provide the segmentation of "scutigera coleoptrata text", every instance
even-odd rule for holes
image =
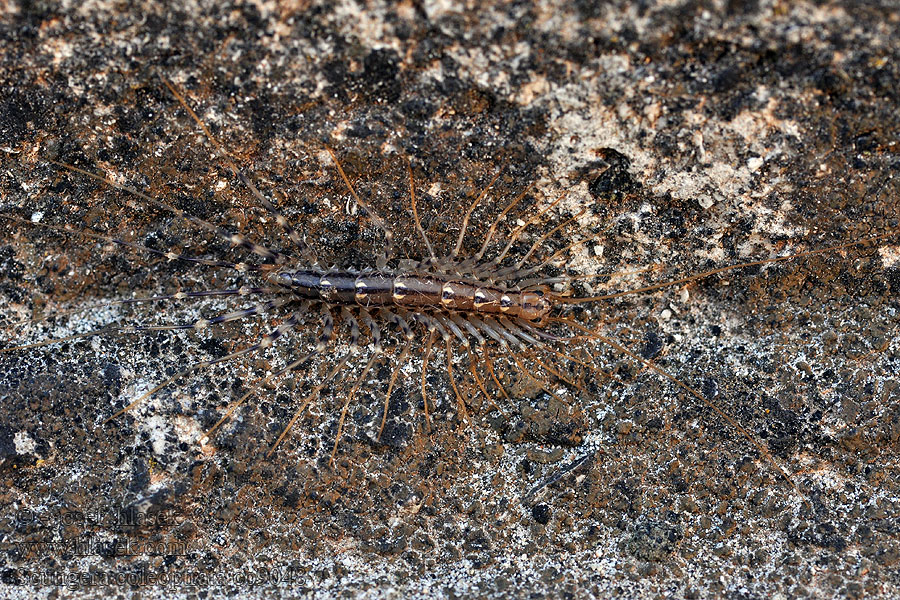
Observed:
[[[240,454],[240,449],[235,447],[229,448],[228,445],[229,443],[235,446],[239,445],[233,441],[231,442],[227,441],[230,439],[232,440],[239,439],[243,444],[246,438],[241,438],[240,433],[232,431],[229,435],[223,436],[217,441],[218,444],[222,444],[223,448],[232,451],[236,451]],[[331,449],[331,445],[328,441],[329,439],[333,439],[333,432],[327,432],[332,434],[324,438],[325,440],[320,444],[318,448],[318,452],[319,456],[329,456]],[[652,340],[645,340],[645,336],[638,336],[637,340],[640,342],[645,342],[648,347],[646,352],[652,355],[659,350],[654,350],[653,346],[657,345],[659,342],[652,342]],[[157,479],[161,478],[164,482],[168,477],[165,465],[160,470],[160,467],[156,467],[154,474]],[[399,182],[398,188],[405,191],[406,186],[405,175],[404,170],[402,167],[402,161],[399,170],[403,175],[405,176],[403,177],[395,179],[395,181]],[[633,423],[639,428],[643,427],[647,427],[651,429],[656,426],[652,426],[652,424],[648,427],[648,424],[646,421],[642,423],[640,417],[635,416],[636,423]],[[554,439],[558,440],[562,437],[558,432],[553,432],[552,435],[558,436],[555,438],[552,437],[545,432],[544,443],[547,444],[549,440]],[[345,495],[351,493],[346,491],[336,496],[334,500],[328,499],[325,501],[332,502],[337,502],[341,500],[347,496]],[[616,435],[622,435],[626,437],[632,432],[624,430],[627,428],[627,422],[631,420],[627,418],[622,421],[626,424],[622,428],[621,433]],[[417,435],[410,438],[414,441],[410,442],[413,444],[422,443],[417,440],[427,439],[427,436]],[[628,379],[626,378],[636,375],[633,373],[630,374],[626,373],[620,373],[617,375],[621,378],[625,378],[625,383],[627,386]],[[534,463],[538,463],[542,459],[541,454],[535,453],[531,459]],[[310,482],[312,486],[317,486],[316,482],[308,480],[297,486],[301,489],[305,489],[305,485]],[[449,235],[446,236],[451,247],[455,239],[452,230]],[[340,402],[336,406],[332,406],[332,410],[336,411],[332,415],[334,418],[341,409]],[[370,398],[369,401],[374,406],[380,406],[380,400],[377,398]],[[443,383],[443,389],[448,395],[452,393],[449,386],[449,383]],[[108,190],[101,188],[102,189],[92,190],[92,193],[103,194],[109,193]],[[759,482],[755,479],[747,482],[747,487],[754,487]],[[608,384],[611,389],[623,383],[624,382],[609,382]],[[170,322],[173,317],[172,313],[167,315],[160,315],[165,318],[166,322]],[[412,505],[415,506],[418,502],[418,500],[424,501],[427,497],[427,493],[417,498],[419,499]],[[431,451],[431,455],[434,456],[441,454],[441,450],[436,449]],[[480,182],[482,185],[475,188],[477,194],[477,190],[487,184],[489,177],[484,181]],[[196,390],[200,394],[204,394],[203,390],[197,390],[197,388],[190,389],[190,394],[194,394]],[[444,414],[453,414],[452,408],[454,403],[452,401],[448,403],[451,409]],[[337,178],[333,172],[331,176],[338,185],[342,182]],[[287,419],[291,417],[289,413],[282,416],[281,419],[282,423]],[[323,484],[319,481],[319,489],[327,490],[328,486]],[[296,448],[289,448],[284,451],[290,453],[296,452]],[[407,237],[415,242],[419,239],[414,235],[412,235]],[[406,210],[405,201],[405,196],[401,205],[401,210]],[[335,196],[343,200],[347,197],[346,192],[342,195]],[[370,257],[375,255],[377,251],[377,245],[373,244],[376,250],[369,254]],[[231,393],[239,395],[244,392],[240,391],[234,390]],[[253,412],[257,409],[251,407],[251,411],[247,414],[252,417]],[[255,469],[260,469],[265,467],[255,466],[257,467],[251,467],[251,473]],[[246,339],[246,335],[240,334],[237,339]],[[412,388],[413,392],[414,393],[417,386],[414,384],[408,387]],[[433,370],[436,373],[440,373],[440,366]],[[226,407],[220,401],[219,406],[222,410]],[[618,359],[613,359],[613,362],[616,363],[621,364],[622,361],[616,360]],[[261,444],[267,449],[270,447],[270,444]],[[145,383],[152,386],[154,382],[148,381]],[[163,439],[163,448],[165,448],[167,443]],[[398,168],[395,163],[392,169],[398,170]],[[174,420],[178,421],[180,417],[176,415]],[[510,441],[506,444],[512,444],[516,443],[515,441]],[[183,318],[187,321],[191,319],[188,316]],[[556,405],[555,410],[560,410],[560,406]],[[112,425],[114,431],[116,427],[117,427],[114,422]],[[185,364],[189,364],[189,359],[185,359]],[[151,454],[157,454],[156,451],[151,449],[152,450]],[[196,235],[196,232],[190,232],[192,236]],[[351,440],[345,440],[345,443],[351,443]],[[248,419],[245,416],[243,420],[245,423]],[[278,453],[273,457],[278,460]],[[750,462],[746,464],[759,464],[757,463]],[[274,434],[268,439],[274,439]],[[510,437],[511,440],[516,440],[511,435]],[[332,419],[331,423],[335,423],[335,419]],[[152,442],[156,442],[159,440],[149,440]],[[358,448],[354,450],[354,455],[358,450]],[[174,491],[177,489],[175,488],[168,488]],[[386,381],[384,378],[382,382],[383,385]],[[465,373],[465,369],[461,369],[462,372]],[[351,469],[350,477],[353,477]],[[629,367],[625,367],[626,371],[630,368]],[[254,452],[253,454],[258,455],[258,452]],[[379,454],[379,452],[374,452],[375,455]],[[204,383],[200,386],[207,385],[208,384]],[[304,479],[304,477],[297,477],[300,479]],[[637,375],[639,378],[641,374],[638,373]],[[553,442],[549,442],[550,445],[553,445]],[[260,471],[255,471],[255,473],[260,473]],[[622,492],[624,496],[628,496],[623,492]],[[710,384],[713,385],[722,385],[720,384]],[[268,431],[270,434],[275,432]],[[756,278],[757,281],[762,278]],[[260,410],[265,410],[264,408],[260,408]],[[223,177],[220,173],[218,176]],[[358,164],[358,160],[354,162]],[[366,185],[364,181],[362,185]],[[148,340],[151,338],[143,338]],[[210,425],[214,422],[210,421]],[[328,160],[323,158],[323,161]],[[253,333],[249,335],[252,337]],[[257,449],[260,448],[258,444]],[[529,432],[530,435],[536,435],[532,434]],[[357,177],[357,183],[359,180]],[[356,185],[360,185],[358,182]],[[468,206],[465,203],[464,206]],[[374,229],[369,227],[368,229]],[[223,249],[223,252],[227,251]],[[620,309],[623,307],[617,307]],[[629,361],[623,361],[627,363]],[[271,408],[267,409],[271,411]],[[260,431],[258,428],[256,431]],[[539,432],[537,435],[541,435]],[[148,450],[145,447],[144,450]],[[546,458],[543,460],[547,460]],[[433,223],[433,217],[432,220]]]

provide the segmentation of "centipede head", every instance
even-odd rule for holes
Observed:
[[[523,292],[521,296],[521,303],[518,316],[535,324],[541,326],[545,324],[553,305],[550,299],[549,292],[549,287],[542,286],[533,290]]]

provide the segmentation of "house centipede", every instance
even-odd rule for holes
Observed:
[[[573,293],[573,283],[599,275],[548,274],[573,249],[590,243],[598,234],[585,236],[535,260],[548,238],[578,220],[582,213],[571,216],[536,239],[519,258],[510,258],[514,245],[525,237],[528,227],[540,223],[559,203],[559,198],[536,212],[502,239],[496,232],[529,191],[517,195],[491,223],[476,254],[461,255],[471,216],[497,180],[496,175],[467,208],[455,242],[448,252],[438,252],[419,220],[413,169],[408,162],[409,200],[416,231],[428,255],[423,259],[399,259],[392,254],[393,233],[383,217],[358,194],[335,152],[327,150],[356,207],[380,230],[385,241],[372,270],[356,271],[325,267],[304,237],[239,168],[173,85],[163,81],[215,148],[218,155],[278,225],[298,256],[265,246],[113,180],[82,168],[50,159],[61,169],[124,191],[149,206],[166,211],[250,254],[257,262],[235,262],[189,256],[86,231],[72,233],[166,259],[256,276],[260,281],[235,288],[193,291],[124,300],[122,304],[175,301],[214,297],[268,297],[248,307],[181,324],[110,326],[57,339],[4,348],[0,352],[11,352],[102,335],[185,330],[196,331],[277,311],[288,310],[283,320],[254,343],[215,359],[199,361],[163,380],[106,418],[105,422],[120,417],[165,388],[201,370],[267,349],[317,311],[321,327],[312,349],[266,375],[229,406],[199,442],[209,441],[259,389],[317,359],[336,343],[340,327],[346,330],[349,349],[304,397],[267,452],[270,457],[326,386],[340,382],[351,372],[350,363],[364,350],[363,337],[371,339],[372,351],[345,395],[329,460],[336,458],[348,410],[371,370],[380,362],[395,356],[378,433],[383,433],[392,391],[402,369],[415,350],[421,353],[423,364],[419,383],[424,420],[430,425],[427,372],[436,348],[443,344],[445,367],[461,421],[468,420],[467,404],[455,369],[454,346],[468,355],[472,390],[494,403],[494,396],[510,398],[494,365],[498,356],[523,377],[532,379],[545,393],[565,402],[549,382],[560,382],[572,390],[583,391],[583,385],[559,366],[560,362],[580,370],[583,376],[606,376],[586,358],[568,350],[568,342],[578,341],[601,344],[666,379],[710,409],[756,448],[760,455],[803,496],[796,483],[762,443],[709,397],[623,344],[584,325],[568,315],[570,308],[691,283],[720,273],[835,252],[893,237],[894,231],[859,240],[783,256],[724,266],[663,282],[609,294],[579,295]],[[391,354],[382,331],[392,325],[402,342]],[[25,225],[61,230],[58,226],[36,223],[11,215],[2,215]],[[497,242],[501,248],[494,257],[484,258]],[[530,361],[535,373],[523,361]]]

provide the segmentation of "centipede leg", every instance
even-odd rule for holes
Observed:
[[[470,369],[477,386],[493,409],[497,410],[502,413],[503,412],[497,405],[493,399],[488,393],[485,387],[483,379],[479,375],[477,371],[476,364],[478,360],[478,357],[472,349],[470,344],[467,348],[470,360],[469,363]]]
[[[516,354],[511,348],[507,347],[509,355],[513,360],[518,370],[530,380],[537,384],[541,389],[562,403],[568,406],[571,404],[551,390],[547,384],[538,378],[532,375]]]
[[[212,436],[237,410],[244,402],[254,394],[262,387],[279,376],[295,369],[313,358],[317,355],[317,351],[312,351],[301,358],[294,361],[283,368],[271,373],[254,385],[240,398],[229,407],[226,412],[200,439],[200,443],[205,443],[212,438]]]
[[[242,356],[270,347],[276,339],[295,326],[299,321],[300,313],[293,313],[286,321],[264,336],[256,343],[222,357],[215,359],[196,363],[158,384],[103,421],[104,425],[115,419],[133,408],[144,400],[149,398],[175,381],[195,371],[207,368],[216,364],[229,361]]]
[[[457,400],[457,405],[462,421],[468,422],[468,416],[465,402],[458,390],[453,373],[452,367],[453,359],[451,339],[449,337],[445,339],[447,370],[451,385]]]
[[[344,423],[349,406],[369,371],[381,355],[375,352],[369,360],[361,373],[347,397],[343,406],[338,425],[334,446],[331,455],[330,462],[333,467],[335,463],[335,459],[340,439],[342,435]]]
[[[437,335],[435,331],[431,331],[427,340],[423,360],[421,376],[421,391],[427,428],[430,430],[431,426],[428,405],[426,387],[426,381],[427,367],[430,360],[433,348],[433,344]]]
[[[496,375],[490,355],[486,347],[486,343],[482,343],[481,347],[482,351],[482,357],[492,379],[505,399],[511,402],[511,398],[501,383]]]
[[[402,367],[405,363],[409,354],[412,345],[411,341],[408,341],[394,367],[385,397],[383,414],[378,433],[377,438],[380,441],[386,422],[392,390]]]
[[[526,351],[524,354],[551,374],[576,389],[582,391],[584,390],[583,386],[578,383],[571,380],[557,370],[551,367],[539,359],[533,351]],[[566,357],[566,355],[559,353],[561,356]]]
[[[348,352],[328,374],[321,383],[316,386],[313,390],[301,403],[301,405],[281,433],[266,455],[266,459],[270,458],[280,444],[290,431],[296,422],[309,405],[318,395],[323,388],[334,379],[337,374],[342,371],[353,354],[352,352]],[[338,380],[343,379],[343,375]]]
[[[622,344],[589,329],[575,322],[573,326],[588,335],[628,357],[646,368],[655,372],[676,385],[711,409],[753,445],[773,468],[785,478],[803,500],[806,505],[811,508],[810,501],[801,490],[789,472],[777,462],[771,452],[734,418],[726,412],[718,405],[693,387],[683,382],[675,376],[652,361],[640,356]]]

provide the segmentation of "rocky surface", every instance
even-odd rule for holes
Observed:
[[[277,385],[264,385],[207,444],[199,439],[255,383],[308,350],[322,327],[315,314],[282,346],[194,373],[110,422],[117,409],[199,360],[222,357],[253,342],[284,313],[200,332],[120,334],[0,353],[0,577],[6,596],[108,595],[107,582],[123,597],[267,595],[402,597],[896,597],[900,592],[898,324],[898,132],[900,128],[900,14],[891,3],[685,2],[591,3],[213,3],[128,6],[102,1],[76,5],[35,2],[6,4],[0,23],[0,288],[5,348],[91,330],[115,322],[172,325],[236,307],[229,299],[120,306],[113,299],[240,285],[250,279],[47,227],[99,232],[152,248],[231,261],[243,254],[160,206],[53,164],[58,160],[137,188],[188,213],[288,249],[275,224],[224,164],[164,82],[171,81],[243,168],[304,232],[324,265],[371,267],[383,242],[379,231],[353,203],[327,152],[332,147],[357,187],[394,230],[397,256],[426,255],[409,214],[407,162],[411,163],[424,225],[438,249],[451,248],[470,200],[499,173],[462,252],[475,253],[493,216],[530,185],[519,214],[562,197],[558,209],[536,226],[539,234],[586,208],[571,236],[596,235],[594,243],[568,253],[571,270],[619,274],[575,286],[583,294],[635,289],[728,265],[870,241],[763,266],[736,269],[575,310],[573,316],[699,392],[700,398],[607,344],[572,344],[571,351],[602,370],[577,388],[553,381],[547,393],[494,352],[510,398],[491,387],[490,403],[472,386],[465,349],[457,347],[454,374],[469,402],[469,422],[460,421],[440,342],[426,371],[431,427],[422,416],[422,332],[378,434],[392,364],[375,364],[350,405],[335,465],[329,462],[345,400],[369,354],[350,360],[269,458],[266,454],[301,402],[340,363],[345,343]],[[528,372],[542,372],[534,356],[521,356]],[[570,241],[556,234],[547,243],[556,250]]]

